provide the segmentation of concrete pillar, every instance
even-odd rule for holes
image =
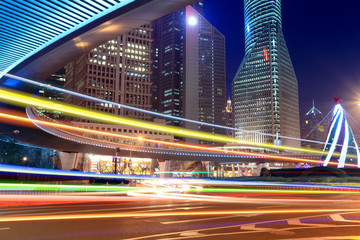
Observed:
[[[167,173],[168,172],[170,171],[171,162],[170,160],[166,160],[164,161],[159,161],[159,168],[161,173],[160,174],[160,178],[168,177],[172,174]],[[166,173],[164,173],[165,171]]]
[[[265,163],[258,163],[257,166],[255,173],[255,176],[260,176],[261,170],[261,169],[265,167]]]
[[[76,168],[77,168],[79,157],[79,153],[68,152],[64,152],[58,151],[59,157],[61,162],[62,170],[70,170]]]
[[[211,165],[209,161],[202,161],[201,173],[202,172],[206,172],[206,174],[204,173],[201,174],[202,177],[210,177],[210,169]]]

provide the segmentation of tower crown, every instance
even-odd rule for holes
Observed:
[[[245,12],[244,16],[245,30],[245,55],[247,55],[255,44],[259,36],[260,36],[265,25],[270,22],[278,22],[281,28],[282,19],[281,18],[281,0],[244,0]]]

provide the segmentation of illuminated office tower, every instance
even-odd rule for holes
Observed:
[[[233,115],[232,102],[230,98],[227,100],[226,111],[226,126],[229,128],[226,131],[226,135],[230,137],[234,137],[233,136],[234,131],[232,130],[233,124]]]
[[[70,63],[66,67],[66,82],[65,87],[88,95],[126,105],[148,110],[151,108],[151,66],[152,62],[151,57],[151,45],[152,41],[151,36],[152,27],[148,24],[135,29],[101,45],[93,49],[88,53]],[[110,104],[103,103],[72,97],[74,96],[66,96],[64,101],[69,102],[89,108],[102,111],[140,119],[150,119],[151,116],[135,111],[120,109]]]
[[[65,69],[61,68],[50,76],[50,77],[45,80],[45,83],[54,86],[62,88],[64,86],[65,82]],[[39,89],[39,96],[41,96],[50,100],[63,101],[64,101],[64,93],[57,91],[45,88],[46,87],[42,87],[40,88]],[[48,116],[52,118],[56,118],[58,119],[63,118],[62,112],[57,110],[51,111],[45,109],[45,108],[41,107],[37,107],[38,111],[42,113],[44,113]]]
[[[300,147],[300,141],[277,138],[277,136],[284,136],[298,138],[300,137],[300,131],[298,97],[298,88],[297,81],[290,57],[282,31],[281,8],[281,0],[244,0],[245,11],[245,56],[233,81],[232,89],[234,108],[234,127],[239,129],[256,132],[265,134],[256,134],[243,131],[236,131],[235,136],[239,142],[243,141],[250,142],[254,144],[260,144],[272,142],[277,145],[283,145],[295,147]],[[270,136],[266,134],[275,135]]]
[[[189,119],[225,126],[226,89],[225,52],[225,38],[211,23],[206,20],[202,14],[203,3],[201,1],[192,5],[174,12],[154,21],[152,25],[154,30],[153,74],[154,88],[154,103],[153,108],[158,111],[167,114],[184,117]],[[182,123],[183,127],[215,133],[225,133],[225,129],[220,129],[188,123]],[[180,125],[180,122],[168,120],[168,124]]]
[[[151,63],[152,42],[151,35],[152,30],[150,23],[134,29],[129,32],[121,35],[93,49],[88,53],[66,65],[66,81],[65,88],[79,92],[98,98],[142,109],[151,110],[151,97],[152,93],[151,88]],[[172,135],[139,128],[120,125],[98,123],[82,119],[70,119],[73,125],[90,129],[98,130],[122,134],[122,135],[139,136],[146,138],[173,141]],[[103,103],[96,101],[92,101],[66,94],[63,101],[92,109],[123,116],[146,120],[152,120],[158,124],[165,124],[165,120],[161,119],[152,119],[152,116],[143,113],[139,111],[133,111],[123,108],[119,108],[111,104]]]

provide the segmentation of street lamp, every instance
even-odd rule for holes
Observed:
[[[22,159],[23,161],[27,161],[28,160],[27,156],[24,156]]]

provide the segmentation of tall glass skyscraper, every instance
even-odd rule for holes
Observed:
[[[224,126],[226,123],[226,116],[225,112],[226,102],[226,75],[225,52],[225,37],[202,15],[204,2],[200,1],[196,3],[174,12],[154,21],[152,25],[153,29],[153,44],[154,48],[153,55],[153,108],[160,112],[203,122],[216,124]],[[167,124],[179,125],[186,128],[220,134],[225,134],[225,130],[191,123],[181,123],[171,120],[167,120]],[[192,139],[186,139],[188,142]]]
[[[277,138],[276,136],[283,136],[299,138],[300,134],[299,109],[298,102],[298,88],[297,81],[293,67],[282,31],[281,8],[281,0],[244,0],[245,12],[245,56],[233,81],[233,99],[234,127],[243,130],[248,130],[243,132],[237,131],[235,135],[239,142],[245,141],[255,144],[259,144],[273,142],[277,145],[283,145],[295,147],[300,147],[300,142],[293,140]],[[265,134],[248,133],[248,131],[252,131]],[[270,136],[266,134],[272,134],[275,136]]]

